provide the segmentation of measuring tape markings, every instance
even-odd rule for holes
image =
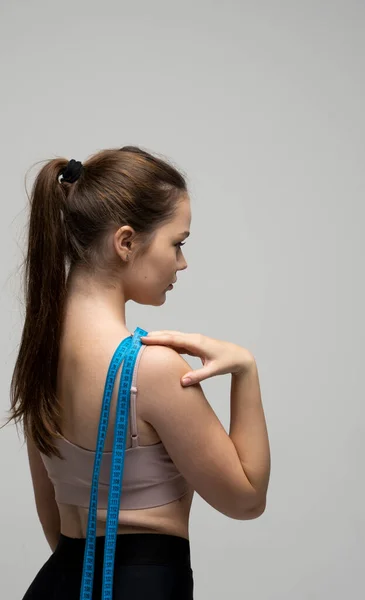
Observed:
[[[126,443],[126,439],[130,402],[129,403],[134,368],[139,350],[142,344],[139,339],[141,335],[147,335],[147,332],[137,327],[134,333],[128,352],[124,360],[118,395],[115,430],[113,443],[112,462],[108,500],[108,508],[106,528],[106,536],[104,550],[103,584],[102,591],[102,600],[112,600],[115,552],[117,533],[119,512],[122,490],[122,484]]]
[[[111,399],[117,373],[121,364],[124,360],[118,395],[116,428],[114,436],[108,503],[105,546],[104,551],[103,578],[103,600],[112,600],[114,558],[120,501],[122,477],[123,476],[126,439],[126,431],[128,422],[130,386],[135,362],[141,345],[139,337],[148,333],[144,330],[137,327],[133,335],[123,340],[116,350],[109,366],[104,392],[100,418],[90,497],[87,531],[80,596],[80,600],[92,600],[96,543],[96,528],[98,492],[100,469],[106,434],[108,428]]]

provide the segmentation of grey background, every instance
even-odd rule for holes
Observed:
[[[179,283],[161,308],[127,305],[127,326],[200,332],[244,345],[256,355],[272,454],[272,469],[266,512],[257,520],[242,522],[227,519],[196,495],[191,514],[191,542],[196,599],[245,598],[252,600],[290,600],[359,598],[363,595],[364,525],[364,433],[363,384],[364,300],[363,269],[365,6],[361,1],[251,2],[226,1],[224,5],[207,1],[161,2],[73,1],[53,2],[34,1],[1,4],[0,46],[2,55],[0,108],[1,130],[1,403],[2,415],[9,406],[9,385],[23,323],[18,268],[22,257],[27,209],[23,177],[35,162],[57,156],[82,160],[99,148],[136,144],[166,156],[187,173],[190,183],[193,217],[190,237],[185,247],[189,268],[179,276]],[[8,600],[19,600],[50,552],[36,514],[26,453],[13,425],[0,431],[0,471],[1,475],[0,552],[1,595]],[[229,427],[229,376],[203,381],[203,388],[224,426]],[[28,175],[29,190],[37,166]]]

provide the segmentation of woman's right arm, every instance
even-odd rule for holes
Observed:
[[[198,494],[217,510],[228,517],[239,520],[253,519],[261,515],[265,508],[269,469],[268,444],[266,440],[261,401],[254,384],[254,371],[245,375],[238,370],[232,377],[231,412],[230,436],[225,430],[206,398],[199,383],[188,387],[181,386],[181,379],[187,372],[191,373],[191,367],[176,351],[169,347],[153,345],[142,353],[137,385],[142,402],[140,406],[141,417],[154,427],[176,467]],[[261,436],[259,442],[256,436]]]

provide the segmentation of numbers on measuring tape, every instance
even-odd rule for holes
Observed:
[[[146,331],[137,327],[132,335],[121,342],[116,350],[110,363],[106,380],[100,418],[90,497],[88,521],[80,596],[80,600],[92,600],[93,585],[95,565],[96,535],[97,508],[98,490],[101,462],[109,420],[110,406],[111,399],[117,373],[121,364],[123,364],[118,393],[115,427],[112,454],[112,461],[109,486],[105,542],[104,550],[102,600],[112,600],[115,551],[117,534],[119,509],[122,490],[126,441],[129,412],[129,399],[134,367],[141,344],[140,337],[147,335]]]

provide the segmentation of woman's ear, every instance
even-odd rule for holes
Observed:
[[[123,261],[127,261],[129,257],[131,250],[132,242],[135,236],[135,233],[132,227],[128,226],[122,226],[115,232],[114,237],[114,246],[115,250],[120,257]]]

